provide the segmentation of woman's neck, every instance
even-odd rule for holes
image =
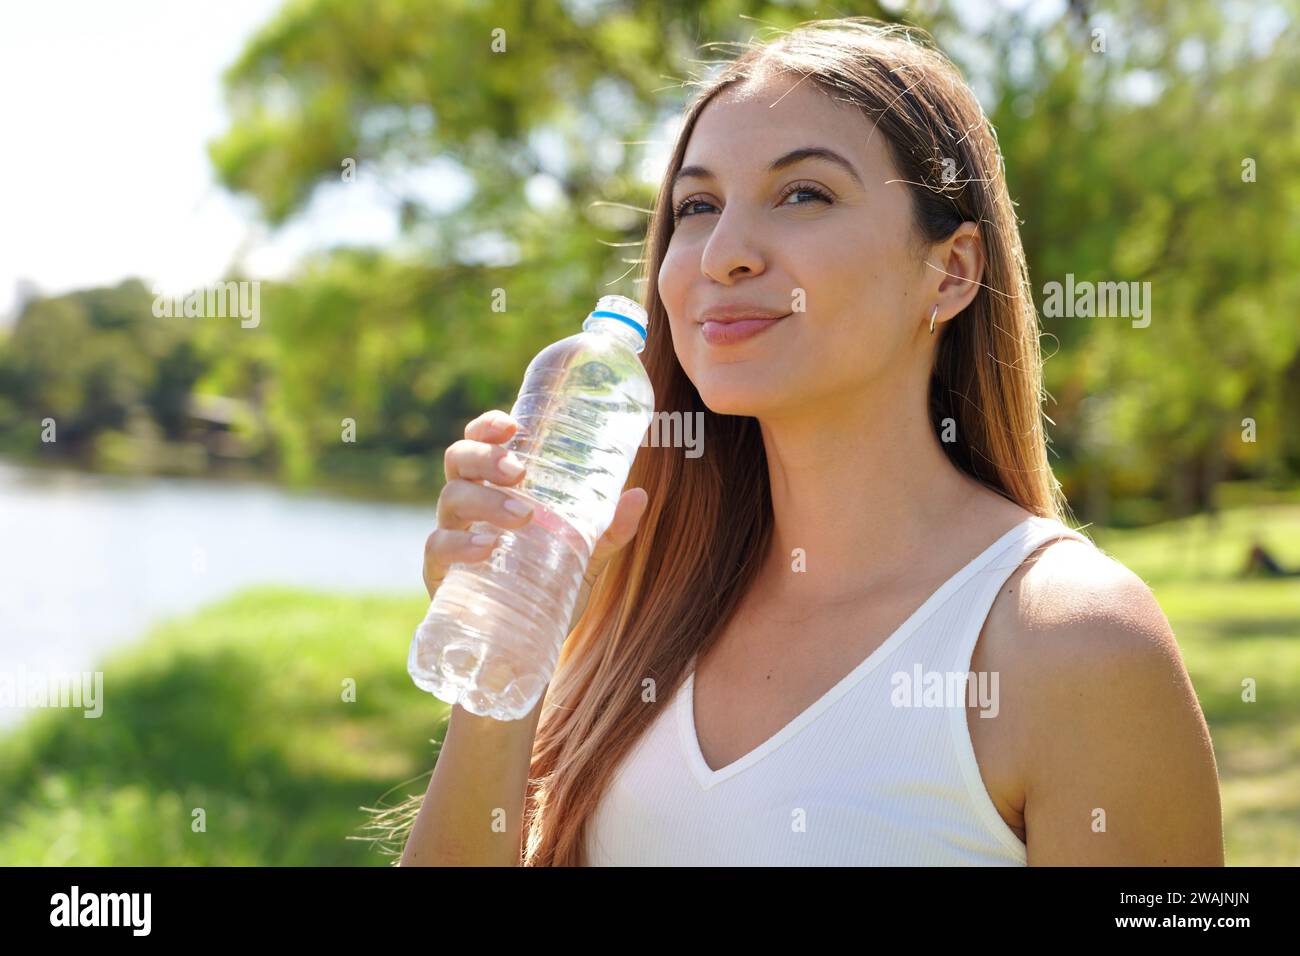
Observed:
[[[764,593],[773,599],[830,603],[855,596],[907,573],[908,567],[931,556],[937,540],[961,547],[963,535],[981,540],[980,520],[1007,523],[1020,509],[964,474],[950,461],[939,444],[924,407],[885,407],[864,398],[849,402],[820,403],[815,414],[759,418],[766,451],[775,524],[772,541],[762,574]],[[980,516],[981,504],[1002,502],[1001,515]],[[801,556],[806,573],[791,573]]]

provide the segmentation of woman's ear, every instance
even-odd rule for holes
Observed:
[[[930,315],[937,304],[938,310],[935,320],[936,324],[948,321],[963,311],[975,297],[982,283],[985,265],[985,256],[981,234],[976,223],[968,221],[963,223],[946,239],[933,245],[926,262],[934,270],[933,296],[925,305],[923,321],[928,325]]]

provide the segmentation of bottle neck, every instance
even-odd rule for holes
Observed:
[[[643,350],[645,342],[637,331],[626,323],[617,319],[601,316],[589,318],[582,324],[585,331],[612,335],[622,341],[637,353]]]

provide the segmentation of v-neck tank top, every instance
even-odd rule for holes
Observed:
[[[1026,846],[1000,816],[982,781],[967,723],[967,704],[994,718],[998,709],[996,674],[970,674],[973,650],[1000,587],[1037,548],[1058,538],[1089,539],[1056,520],[1031,516],[1006,533],[946,581],[878,647],[812,705],[752,751],[720,769],[710,769],[701,755],[694,723],[694,660],[684,681],[620,763],[585,831],[586,863],[595,866],[811,866],[876,865],[929,866],[1025,866]]]

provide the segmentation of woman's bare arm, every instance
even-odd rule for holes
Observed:
[[[1029,865],[1070,866],[1223,866],[1224,852],[1218,773],[1208,728],[1170,626],[1149,587],[1131,571],[1101,553],[1063,547],[1049,550],[1025,578],[1024,626],[1019,644],[1032,661],[1033,680],[1025,682],[1026,712],[1034,714],[1025,762],[1025,829]]]
[[[399,863],[403,866],[516,866],[521,862],[523,814],[526,782],[538,723],[546,692],[527,716],[510,722],[475,715],[454,704],[447,733],[423,802]]]

